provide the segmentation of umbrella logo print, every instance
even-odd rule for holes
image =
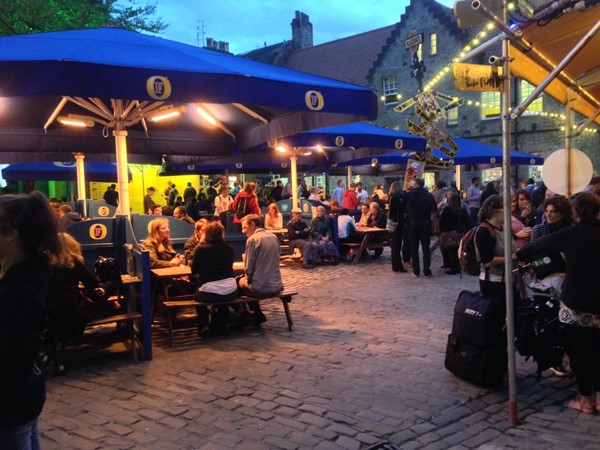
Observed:
[[[90,227],[89,231],[89,235],[91,239],[96,240],[101,240],[107,237],[107,229],[105,225],[101,224],[95,224]]]
[[[305,102],[308,108],[314,111],[320,111],[324,106],[324,99],[321,93],[317,91],[312,90],[305,93]]]
[[[146,86],[149,96],[153,98],[153,99],[162,100],[169,98],[171,91],[171,85],[169,81],[166,77],[158,76],[153,76],[148,79]]]
[[[336,146],[340,147],[344,146],[344,143],[345,141],[343,136],[338,136],[335,138],[335,142]]]

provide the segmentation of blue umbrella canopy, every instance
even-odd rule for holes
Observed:
[[[24,163],[12,164],[2,169],[2,178],[15,181],[34,180],[77,181],[77,170],[75,162],[30,162]],[[115,164],[98,162],[85,162],[84,165],[85,176],[87,181],[107,182],[113,182],[117,180],[117,169]],[[133,179],[130,171],[128,171],[129,182]]]
[[[476,164],[501,164],[503,160],[501,147],[461,138],[455,138],[454,141],[459,146],[460,150],[453,159],[455,165]],[[376,158],[376,164],[383,165],[403,165],[412,156],[407,152],[397,152],[357,158],[338,163],[342,166],[349,165],[371,165]],[[511,150],[511,165],[543,165],[543,158],[523,152]],[[450,159],[437,149],[433,151],[433,155],[446,160]]]
[[[117,28],[105,28],[0,37],[0,93],[4,114],[0,114],[0,152],[30,151],[104,153],[110,150],[108,137],[114,136],[123,211],[128,211],[128,192],[125,171],[128,150],[135,153],[231,155],[234,148],[245,149],[279,137],[319,127],[372,119],[377,116],[377,100],[374,92],[369,89],[338,81],[246,60],[238,57]],[[87,128],[73,132],[58,124],[76,120],[86,126],[101,125],[94,131]],[[182,120],[151,122],[166,113],[182,114]]]

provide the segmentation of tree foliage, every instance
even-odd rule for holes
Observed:
[[[160,19],[154,19],[157,7],[156,3],[142,4],[136,0],[121,0],[118,5],[116,0],[0,0],[0,35],[11,35],[75,29],[94,28],[106,26],[115,26],[130,30],[150,32],[154,33],[162,31],[166,28],[167,24]]]

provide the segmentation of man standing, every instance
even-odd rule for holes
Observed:
[[[471,226],[476,226],[478,223],[478,212],[480,208],[481,202],[480,179],[479,177],[472,177],[472,185],[468,189],[467,193],[467,197]]]
[[[103,198],[108,205],[111,205],[115,207],[118,207],[119,201],[118,202],[119,197],[118,193],[116,190],[116,184],[111,184],[107,189],[105,193],[104,194]]]
[[[197,195],[197,190],[193,187],[191,182],[187,182],[187,186],[185,190],[184,189],[183,199],[185,204],[189,198],[194,197],[194,199]]]
[[[177,198],[179,195],[179,193],[174,183],[172,183],[171,186],[171,190],[169,191],[167,204],[172,207],[174,207],[175,202]]]
[[[363,186],[361,181],[356,184],[356,194],[358,201],[358,205],[368,204],[368,195],[367,191],[363,190]]]
[[[278,238],[272,233],[266,231],[262,226],[260,215],[251,214],[242,218],[242,232],[248,237],[245,249],[245,274],[237,279],[239,289],[242,294],[257,298],[271,297],[279,294],[284,289],[280,271],[280,244]],[[267,320],[260,308],[260,303],[255,301],[248,304],[253,313],[252,321],[256,327]],[[246,324],[243,318],[240,322],[242,326]]]
[[[277,180],[276,185],[271,191],[269,195],[270,198],[272,202],[277,202],[281,200],[282,199],[283,185],[282,181],[281,180]]]
[[[414,179],[415,187],[406,193],[406,203],[407,215],[409,219],[409,239],[411,252],[413,276],[417,278],[420,274],[419,245],[420,243],[423,255],[423,272],[426,277],[433,276],[430,268],[431,264],[430,237],[431,233],[431,214],[437,211],[437,206],[433,197],[424,187],[424,180],[420,178]]]
[[[344,190],[343,179],[342,181],[341,179],[337,181],[337,186],[334,190],[332,194],[331,199],[333,201],[337,201],[339,206],[341,207],[343,206],[343,202]]]
[[[146,194],[144,198],[144,212],[147,214],[153,214],[153,207],[155,203],[152,198],[155,192],[155,188],[151,186],[146,189]]]

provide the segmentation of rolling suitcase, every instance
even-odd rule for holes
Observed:
[[[493,299],[487,298],[478,293],[464,290],[460,293],[455,306],[452,332],[449,336],[446,350],[445,363],[446,369],[463,379],[485,387],[500,387],[503,381],[507,366],[506,337],[504,327],[504,305]]]

